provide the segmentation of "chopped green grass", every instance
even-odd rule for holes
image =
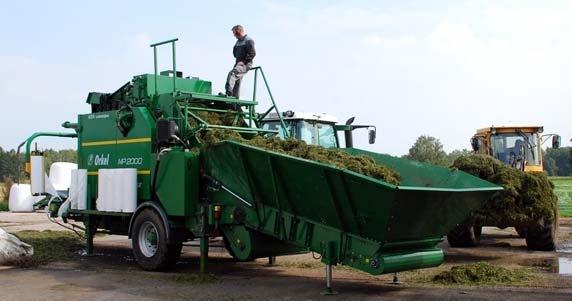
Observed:
[[[346,169],[396,185],[399,185],[401,178],[397,172],[383,165],[377,163],[370,157],[363,155],[353,156],[342,150],[334,148],[327,148],[317,145],[310,145],[301,140],[293,139],[282,140],[276,137],[265,138],[261,136],[256,136],[251,139],[244,139],[238,132],[230,130],[210,130],[203,134],[202,139],[206,147],[212,144],[226,140],[232,140],[268,150],[300,158],[331,165],[341,169]]]
[[[451,285],[492,285],[499,284],[508,285],[521,283],[534,278],[534,275],[528,270],[523,268],[513,269],[509,269],[483,262],[458,266],[453,266],[450,270],[439,273],[432,278],[432,282],[440,284]]]
[[[554,186],[544,173],[530,172],[525,172],[509,166],[490,156],[479,154],[460,156],[454,162],[452,167],[469,173],[473,175],[501,186],[505,189],[496,193],[487,201],[481,209],[473,213],[473,218],[477,224],[487,224],[502,227],[534,223],[541,219],[552,221],[556,218],[554,214],[557,210],[558,199],[554,192]]]
[[[44,231],[22,231],[14,233],[19,239],[33,246],[34,255],[21,262],[17,262],[17,266],[24,267],[34,267],[46,264],[50,262],[67,259],[75,255],[77,250],[81,247],[81,240],[77,234],[71,232],[46,230]]]
[[[318,260],[310,261],[295,261],[279,259],[275,265],[287,268],[308,269],[324,269],[325,264]],[[350,272],[363,273],[359,270],[346,265],[338,265],[334,265],[333,268],[334,270]]]
[[[8,202],[6,201],[0,201],[0,212],[3,211],[9,211],[9,209]]]
[[[276,265],[288,268],[309,269],[316,269],[321,268],[325,265],[319,261],[294,261],[282,260],[278,260]]]

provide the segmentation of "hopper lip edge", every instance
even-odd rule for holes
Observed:
[[[491,191],[499,191],[503,190],[503,188],[499,186],[491,187],[485,187],[463,188],[450,188],[428,187],[406,186],[397,186],[398,191],[399,190],[420,191],[432,191],[455,192],[468,192]]]

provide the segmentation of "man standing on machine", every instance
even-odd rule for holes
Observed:
[[[233,34],[237,41],[234,46],[233,50],[233,54],[235,58],[235,64],[232,70],[228,74],[228,75],[225,87],[226,91],[226,96],[232,96],[238,98],[239,96],[240,84],[243,77],[252,67],[252,63],[256,53],[253,39],[246,35],[244,28],[240,25],[235,25],[232,29]]]

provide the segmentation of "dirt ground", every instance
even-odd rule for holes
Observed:
[[[446,242],[442,244],[446,255],[445,264],[436,268],[400,273],[399,278],[402,284],[392,284],[392,275],[373,276],[344,267],[334,267],[334,288],[340,294],[332,296],[321,296],[325,284],[323,266],[309,254],[279,257],[275,265],[268,265],[267,260],[244,263],[233,262],[219,242],[214,242],[210,249],[209,275],[206,279],[198,275],[198,246],[194,241],[185,245],[181,259],[174,269],[168,272],[147,272],[140,269],[132,257],[130,241],[123,236],[96,236],[94,256],[75,255],[66,260],[31,269],[0,267],[0,300],[223,300],[388,300],[392,299],[415,300],[572,300],[572,218],[562,218],[559,229],[561,241],[557,252],[536,252],[527,250],[524,243],[512,228],[501,230],[494,228],[484,228],[481,248],[450,248]],[[460,286],[446,287],[422,280],[453,266],[478,261],[484,261],[512,268],[527,267],[536,274],[533,280],[513,286],[466,287]],[[59,226],[51,223],[40,213],[11,213],[1,212],[0,217],[0,226],[9,232],[28,230],[62,230]]]

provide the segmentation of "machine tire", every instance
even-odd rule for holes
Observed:
[[[557,242],[558,219],[559,218],[555,217],[552,223],[545,223],[543,219],[536,224],[528,228],[525,237],[528,249],[532,250],[541,251],[551,251],[555,250]]]
[[[480,237],[477,233],[481,233],[475,228],[480,228],[480,227],[472,225],[463,224],[459,224],[447,234],[447,239],[451,247],[473,247],[477,245]]]
[[[225,247],[230,256],[235,260],[238,260],[234,252],[230,246],[230,243],[225,235],[222,235],[224,244]]]
[[[182,246],[182,242],[170,243],[166,242],[167,235],[166,230],[160,216],[153,209],[145,209],[135,217],[133,226],[132,247],[135,258],[140,266],[146,270],[160,270],[168,268],[174,265],[180,257]]]

